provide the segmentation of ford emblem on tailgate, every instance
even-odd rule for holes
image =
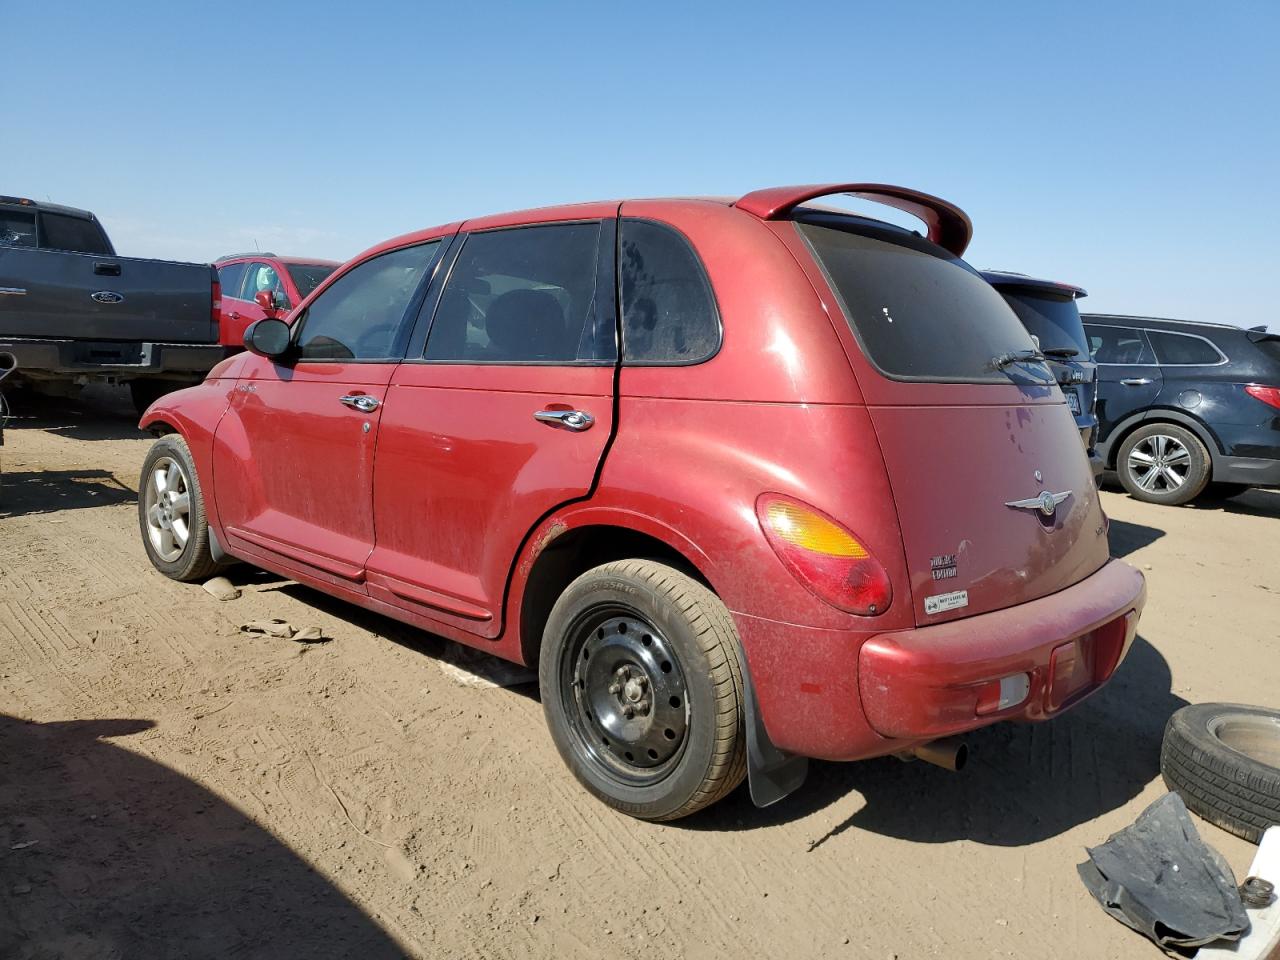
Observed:
[[[117,304],[123,302],[125,298],[117,292],[104,290],[92,293],[90,298],[98,303],[105,304]]]

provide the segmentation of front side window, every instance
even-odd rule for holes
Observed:
[[[0,210],[0,245],[35,248],[37,241],[34,213],[20,211]]]
[[[1117,365],[1155,365],[1155,357],[1143,331],[1134,328],[1103,326],[1086,326],[1091,353],[1095,361],[1100,364]]]
[[[99,224],[89,219],[45,212],[40,215],[41,246],[52,249],[101,255],[112,255],[112,250]]]
[[[905,230],[817,215],[797,223],[797,229],[808,243],[841,302],[846,319],[870,361],[886,376],[900,380],[936,382],[1008,383],[1015,377],[1048,378],[1046,367],[997,365],[995,358],[1034,350],[1030,336],[998,292],[967,264],[933,244]]]
[[[649,221],[624,219],[621,224],[620,263],[623,341],[623,362],[634,365],[689,364],[710,358],[719,348],[721,336],[720,322],[710,283],[697,257],[685,238],[671,228]]]
[[[297,343],[300,360],[395,360],[403,347],[399,335],[404,331],[406,311],[424,275],[434,260],[440,245],[438,240],[392,251],[362,262],[341,276],[310,304],[299,321],[301,328]]]
[[[1198,337],[1163,331],[1147,330],[1147,335],[1156,357],[1157,362],[1163,365],[1215,365],[1223,361],[1223,357],[1211,343]]]
[[[597,293],[597,268],[601,225],[598,221],[531,226],[470,234],[452,267],[432,322],[423,357],[428,360],[474,363],[569,363],[610,361],[615,350],[612,307]]]
[[[244,299],[249,300],[255,300],[258,292],[267,291],[273,295],[276,306],[285,309],[291,306],[281,277],[274,267],[264,262],[255,262],[250,265],[248,272],[248,281],[245,286]]]

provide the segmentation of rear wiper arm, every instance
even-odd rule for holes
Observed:
[[[1045,356],[1055,358],[1070,359],[1080,355],[1080,351],[1072,347],[1055,347],[1053,348],[1043,349],[1042,352]]]
[[[1037,362],[1045,360],[1045,355],[1038,350],[1022,350],[1018,351],[1011,351],[998,355],[991,360],[995,369],[1000,369],[1017,362]]]

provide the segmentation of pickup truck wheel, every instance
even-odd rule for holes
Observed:
[[[173,579],[186,582],[201,581],[215,573],[220,566],[212,556],[200,484],[188,446],[180,435],[170,434],[156,440],[145,459],[139,485],[139,520],[144,548],[156,569]]]
[[[1280,823],[1280,710],[1224,703],[1211,703],[1186,706],[1170,716],[1164,735],[1161,754],[1161,772],[1168,787],[1180,794],[1188,808],[1223,829],[1257,844],[1267,827]]]
[[[708,588],[667,564],[650,560],[623,560],[593,568],[574,580],[556,602],[545,628],[539,663],[542,702],[552,737],[565,763],[581,783],[600,800],[626,814],[646,820],[675,820],[712,804],[734,789],[745,777],[744,690],[736,632],[726,607]]]
[[[140,416],[158,399],[167,394],[188,385],[178,381],[156,379],[135,379],[128,382],[134,408]]]
[[[1210,479],[1211,463],[1208,451],[1198,437],[1183,427],[1161,422],[1140,427],[1127,437],[1118,452],[1116,463],[1117,474],[1126,491],[1136,499],[1157,504],[1180,505],[1188,503],[1203,492]]]

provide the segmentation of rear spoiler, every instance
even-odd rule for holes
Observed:
[[[1269,342],[1280,341],[1280,332],[1271,332],[1266,328],[1259,328],[1255,327],[1246,331],[1246,335],[1249,340],[1256,343],[1265,341]]]
[[[973,230],[971,220],[959,207],[932,195],[898,186],[869,183],[850,183],[775,187],[751,192],[737,200],[734,206],[765,220],[784,219],[797,205],[821,197],[842,194],[885,204],[907,212],[917,217],[927,225],[930,240],[957,256],[961,256],[971,240]]]

